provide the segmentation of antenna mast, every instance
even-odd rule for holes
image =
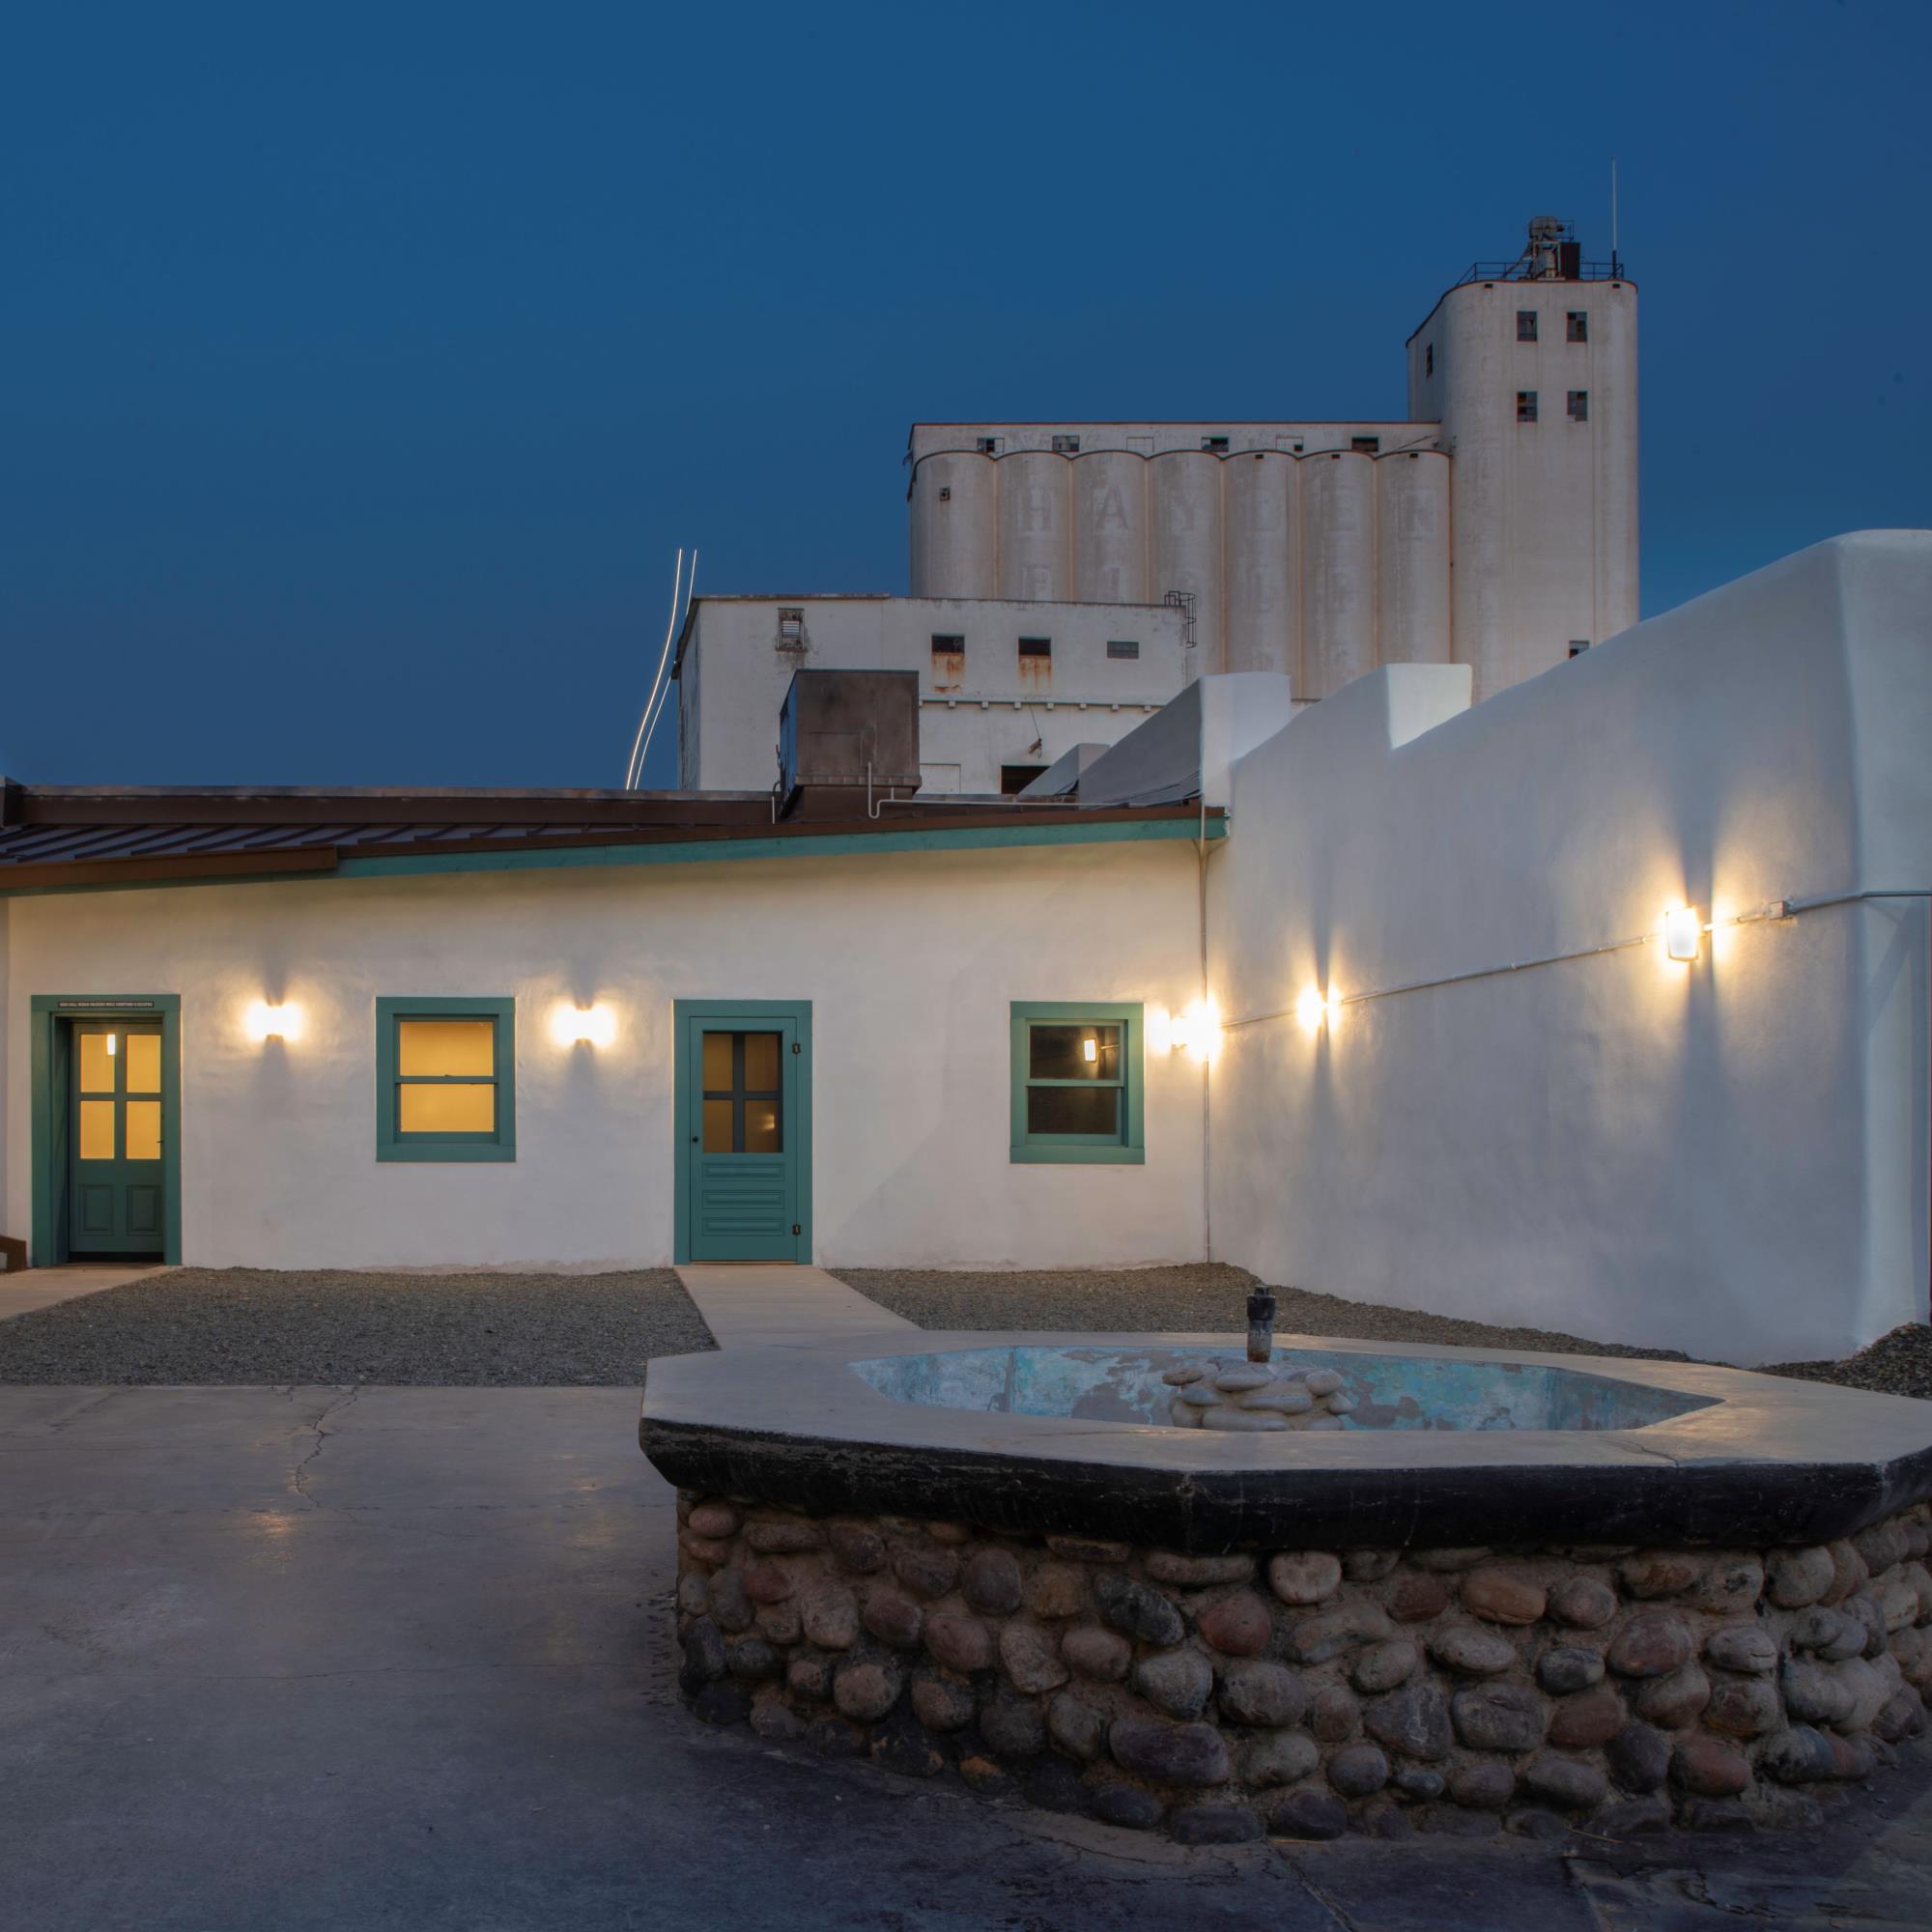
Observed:
[[[1620,273],[1619,243],[1617,157],[1613,155],[1610,161],[1611,238],[1611,265],[1613,276]]]

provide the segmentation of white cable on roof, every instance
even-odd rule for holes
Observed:
[[[633,790],[640,764],[652,704],[656,698],[677,622],[678,605],[683,574],[683,550],[681,546],[677,553],[670,618],[657,671],[635,737],[623,785],[624,790]]]
[[[640,779],[657,724],[669,699],[669,683],[664,683],[662,696],[658,698],[655,711],[647,711],[647,724],[642,742],[642,751],[639,758],[638,771]],[[691,569],[684,587],[684,611],[688,616],[695,582],[698,554],[694,545]],[[673,633],[678,628],[678,621],[674,600],[673,612]],[[664,670],[661,663],[660,677]]]

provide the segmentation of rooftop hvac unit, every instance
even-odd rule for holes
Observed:
[[[787,814],[802,807],[807,816],[853,816],[881,798],[917,793],[921,784],[919,732],[919,676],[912,670],[801,669],[794,672],[781,712],[781,783]]]

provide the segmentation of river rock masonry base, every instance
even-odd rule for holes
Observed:
[[[698,1717],[920,1776],[957,1776],[973,1788],[1197,1843],[1491,1828],[1554,1816],[1620,1834],[1663,1827],[1801,1827],[1817,1821],[1816,1787],[1863,1779],[1924,1727],[1932,1666],[1932,1509],[1923,1503],[1830,1546],[1722,1550],[1595,1547],[1316,1550],[1194,1556],[1077,1536],[1001,1537],[959,1522],[798,1511],[679,1492],[679,1686]]]

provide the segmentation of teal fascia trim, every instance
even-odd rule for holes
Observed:
[[[487,853],[446,852],[363,858],[344,857],[330,877],[389,877],[453,872],[709,863],[783,858],[1164,840],[1197,841],[1201,830],[1196,818],[1086,824],[1060,824],[923,829],[871,834],[837,834],[638,845],[594,846]],[[1209,841],[1225,837],[1226,820],[1208,820]]]
[[[376,1002],[376,1157],[379,1162],[513,1162],[516,1158],[515,1094],[516,1075],[515,1000],[509,997],[379,996]],[[401,1133],[398,1122],[397,1019],[404,1017],[445,1018],[489,1017],[496,1021],[495,1054],[496,1129],[493,1133],[438,1136]]]
[[[31,1193],[30,1265],[50,1267],[66,1259],[65,1225],[59,1211],[59,1179],[66,1168],[66,1149],[55,1149],[56,1084],[67,1079],[65,1055],[59,1052],[56,1031],[59,1021],[159,1017],[162,1027],[162,1177],[165,1220],[163,1261],[175,1266],[182,1262],[181,1193],[181,1029],[179,994],[147,995],[34,995],[30,997],[30,1131]]]
[[[1144,1076],[1144,1009],[1141,1003],[1010,1002],[1010,1162],[1014,1164],[1145,1164]],[[1099,1140],[1090,1137],[1030,1135],[1027,1126],[1028,1032],[1034,1021],[1093,1022],[1121,1025],[1123,1031],[1122,1128],[1119,1140]]]
[[[795,1260],[810,1264],[812,1255],[812,1006],[810,1001],[680,999],[673,1002],[674,1263],[681,1264],[691,1261],[689,1150],[696,1123],[691,1117],[687,1053],[688,1019],[785,1019],[793,1025],[800,1051],[791,1090],[796,1098],[799,1158],[796,1173],[800,1228]]]

